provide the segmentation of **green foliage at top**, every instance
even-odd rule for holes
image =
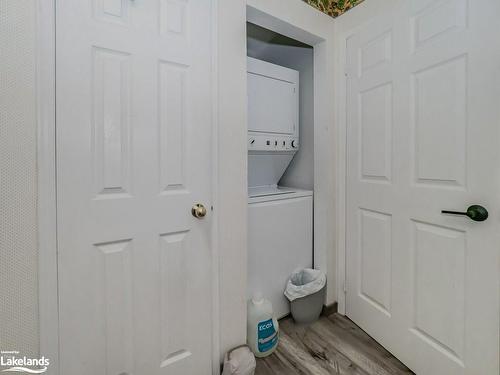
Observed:
[[[333,17],[336,17],[344,13],[356,5],[362,2],[364,0],[302,0],[323,12]]]

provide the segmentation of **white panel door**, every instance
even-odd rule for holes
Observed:
[[[62,0],[57,2],[57,159],[60,343],[60,375],[152,375],[156,374],[191,375],[212,373],[212,295],[211,214],[199,221],[190,214],[193,204],[202,203],[210,210],[212,177],[211,30],[211,0]]]
[[[347,296],[347,315],[409,366],[418,375],[495,375],[499,373],[499,268],[500,238],[498,229],[500,202],[500,38],[500,2],[491,0],[442,0],[436,1],[406,0],[400,2],[392,13],[374,20],[356,31],[348,40],[347,66],[348,76]],[[472,203],[487,207],[490,215],[488,221],[476,222],[466,217],[441,214],[442,210],[465,211]]]

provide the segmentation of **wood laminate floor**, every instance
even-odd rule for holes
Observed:
[[[329,316],[323,316],[316,322],[309,326],[297,326],[290,317],[280,321],[280,342],[278,348],[271,356],[257,360],[256,375],[376,375],[413,374],[410,370],[350,320],[340,314],[333,314]]]

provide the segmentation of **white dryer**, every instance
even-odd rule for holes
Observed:
[[[249,189],[248,212],[248,297],[258,290],[272,302],[275,313],[278,318],[289,314],[289,304],[283,294],[289,276],[297,268],[312,267],[313,247],[313,192],[277,185],[299,147],[299,72],[252,58],[248,58],[248,181]]]

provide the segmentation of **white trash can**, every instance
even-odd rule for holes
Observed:
[[[322,311],[325,297],[326,285],[326,276],[322,271],[311,269],[301,269],[292,273],[286,287],[284,294],[290,302],[291,314],[295,322],[302,324],[312,323],[318,319]]]

